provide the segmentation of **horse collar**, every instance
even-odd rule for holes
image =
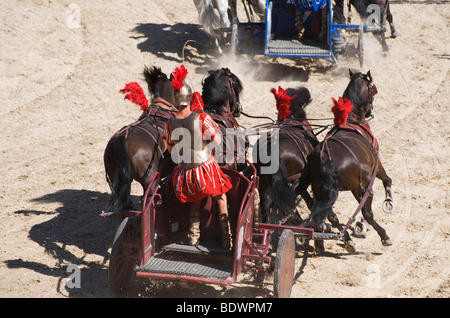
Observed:
[[[169,111],[173,111],[178,112],[178,110],[175,106],[164,99],[160,97],[157,97],[153,99],[152,102],[153,105],[161,107],[167,109],[167,107]]]
[[[223,117],[229,120],[233,126],[234,128],[238,127],[238,124],[235,118],[226,107],[222,106],[222,111]]]

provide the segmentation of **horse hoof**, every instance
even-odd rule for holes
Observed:
[[[366,225],[362,222],[356,222],[355,225],[354,230],[354,234],[358,237],[364,237],[367,231],[367,229]]]
[[[394,210],[394,203],[392,199],[391,198],[387,198],[383,201],[382,208],[384,212],[389,214],[393,212]]]
[[[347,251],[348,252],[352,254],[356,252],[356,247],[353,241],[347,241],[345,244],[345,248]]]
[[[382,245],[385,246],[389,246],[393,245],[393,241],[392,243],[391,239],[387,238],[389,239],[382,240]]]
[[[324,246],[323,241],[319,240],[316,240],[314,244],[314,251],[316,255],[324,254],[325,250]]]

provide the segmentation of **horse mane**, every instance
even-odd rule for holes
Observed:
[[[236,85],[237,94],[238,94],[239,96],[243,89],[243,85],[240,79],[233,73],[227,69],[229,73],[228,76],[230,76],[232,80]]]
[[[203,81],[202,96],[204,103],[204,110],[214,110],[218,112],[221,112],[222,105],[229,99],[229,94],[228,89],[225,84],[220,78],[221,74],[221,69],[213,71],[208,71],[208,76]]]
[[[290,96],[296,95],[296,97],[290,101],[290,111],[292,112],[289,117],[296,119],[306,119],[306,113],[304,109],[308,105],[310,104],[312,100],[311,95],[309,91],[306,87],[301,87],[297,89],[291,88],[287,88],[287,95]]]
[[[228,85],[226,85],[221,76],[226,76],[231,78],[235,85],[236,94],[240,94],[243,89],[242,83],[238,77],[227,69],[219,69],[214,71],[208,71],[208,76],[203,81],[202,97],[204,102],[204,106],[205,110],[213,110],[219,113],[223,112],[222,111],[222,107],[230,98],[231,93],[229,89]]]
[[[154,98],[158,97],[162,97],[160,95],[160,85],[157,84],[161,82],[166,82],[168,79],[167,75],[162,72],[160,67],[153,66],[150,68],[147,67],[147,65],[144,69],[143,74],[145,79],[147,83],[149,92],[153,95]]]

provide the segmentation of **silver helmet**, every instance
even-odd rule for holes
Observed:
[[[180,106],[186,106],[190,104],[191,99],[193,92],[192,88],[183,80],[183,86],[181,89],[177,90],[173,90],[173,95],[174,103],[177,108]]]

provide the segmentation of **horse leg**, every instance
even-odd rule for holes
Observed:
[[[385,31],[386,33],[386,10],[387,9],[383,8],[382,9],[380,20],[382,21],[379,21],[380,25],[380,30],[378,34],[374,34],[377,39],[380,43],[382,47],[383,52],[385,55],[388,51],[388,48],[386,40]]]
[[[221,24],[224,27],[228,25],[229,24],[228,11],[228,1],[215,1],[216,7],[219,13]]]
[[[309,210],[312,211],[313,207],[314,207],[315,201],[312,196],[311,196],[307,190],[307,189],[309,185],[309,182],[306,177],[305,179],[302,174],[302,176],[299,180],[298,186],[297,186],[296,190],[296,194],[301,196],[305,202]]]
[[[378,160],[378,163],[377,178],[381,180],[385,189],[385,199],[382,206],[384,212],[388,213],[392,213],[394,209],[394,207],[391,189],[392,181],[390,177],[387,174],[383,166],[382,165],[380,160]]]
[[[116,173],[116,169],[114,163],[109,161],[113,158],[110,158],[108,150],[109,150],[108,145],[105,151],[104,158],[105,174],[106,180],[110,188],[111,193],[107,204],[105,208],[102,212],[102,213],[109,212],[113,207],[117,198],[113,191],[113,177]]]
[[[105,168],[107,175],[107,179],[111,189],[111,194],[110,199],[106,208],[104,211],[108,212],[111,208],[117,208],[118,210],[125,209],[132,209],[132,202],[130,196],[132,178],[131,167],[131,163],[127,147],[127,144],[124,135],[120,135],[111,139],[105,150],[104,160]]]
[[[229,24],[228,13],[228,1],[224,0],[219,0],[221,1],[212,1],[212,7],[208,8],[208,14],[207,14],[209,17],[214,19],[214,25],[218,22],[220,23],[221,27],[225,27]],[[223,51],[221,47],[220,41],[222,36],[220,33],[209,31],[210,32],[206,32],[214,41],[217,51],[219,55],[223,55]],[[213,11],[215,7],[219,13],[219,17],[218,21],[215,21],[217,18],[214,12]]]
[[[393,18],[392,14],[390,10],[389,0],[387,0],[387,5],[386,9],[387,15],[387,20],[389,23],[391,31],[391,36],[392,38],[396,38],[398,35],[398,33],[395,27],[393,22]]]
[[[230,8],[231,16],[232,23],[239,23],[239,21],[237,11],[237,1],[235,0],[229,0],[229,4]]]
[[[386,40],[385,32],[383,29],[380,33],[380,40],[379,40],[382,46],[383,52],[385,55],[386,57],[388,50],[388,48]]]
[[[388,246],[392,245],[392,242],[386,232],[374,219],[374,217],[371,205],[372,205],[373,195],[369,195],[365,203],[362,208],[362,214],[367,223],[373,227],[381,238],[382,244],[384,246]]]
[[[297,195],[301,195],[301,196],[305,202],[309,210],[312,211],[315,205],[315,199],[309,194],[308,189],[311,184],[312,187],[311,175],[309,169],[310,164],[306,161],[304,165],[299,179],[298,180],[298,184],[296,190]]]
[[[313,194],[316,199],[316,203],[311,213],[310,225],[313,226],[316,232],[325,232],[328,228],[325,223],[325,219],[332,213],[332,208],[338,197],[339,192],[338,187],[338,183],[335,176],[336,167],[332,161],[327,158],[321,161],[318,174],[319,178],[312,179],[312,188]],[[315,246],[317,252],[324,252],[323,243],[321,240],[315,240]]]
[[[345,249],[350,253],[354,253],[356,252],[356,248],[354,243],[351,239],[349,234],[348,231],[342,232],[344,229],[340,223],[338,218],[336,214],[331,210],[328,216],[328,219],[333,227],[337,228],[341,233],[343,232],[344,237],[343,236],[343,241],[345,245]]]
[[[317,221],[315,222],[313,221],[314,213],[316,209],[316,204],[314,204],[309,217],[309,222],[305,225],[308,227],[313,227],[315,232],[322,232],[326,230],[327,228],[326,224],[322,221],[319,225]],[[314,202],[318,201],[318,199],[320,196],[320,181],[319,183],[315,182],[312,182],[311,187],[313,193],[314,201]],[[324,245],[323,240],[315,239],[314,240],[314,248],[315,252],[319,254],[324,252]]]
[[[345,24],[344,7],[344,0],[337,0],[335,1],[335,5],[333,8],[333,23],[338,24]]]
[[[214,40],[217,50],[219,54],[219,55],[223,55],[223,51],[219,42],[219,39],[218,38],[214,38]]]

